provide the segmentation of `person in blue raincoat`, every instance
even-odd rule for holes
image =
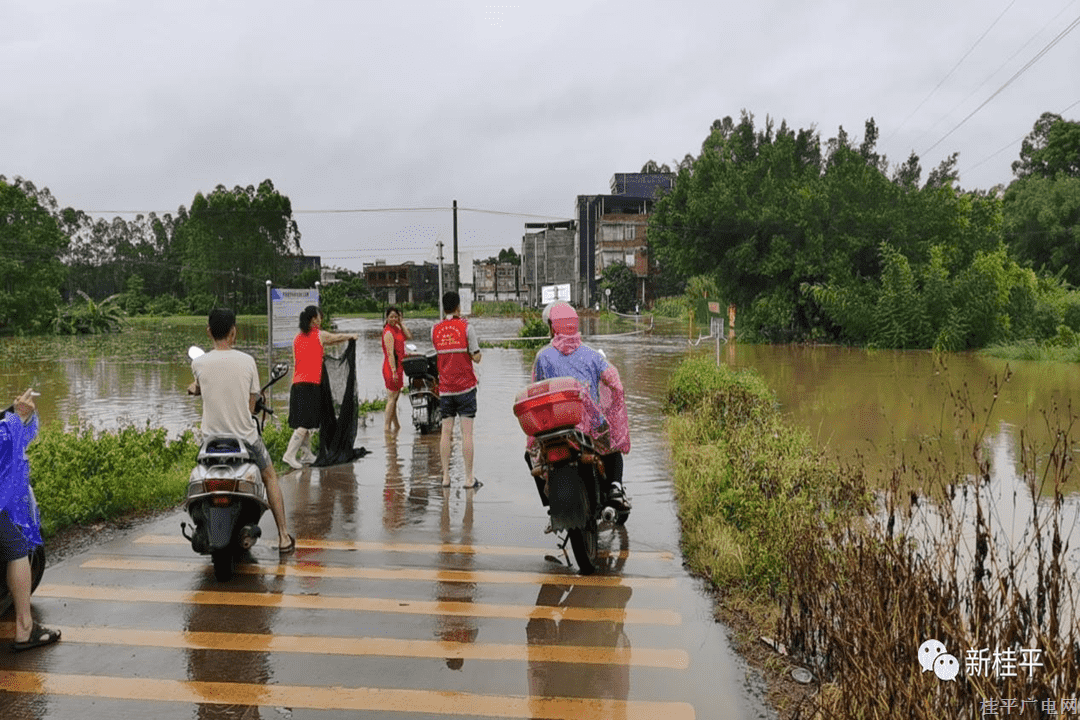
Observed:
[[[42,544],[39,514],[29,485],[29,464],[25,449],[38,432],[38,421],[32,390],[28,389],[13,402],[13,412],[4,411],[0,420],[0,559],[6,563],[6,579],[16,612],[15,634],[11,649],[19,651],[54,643],[60,639],[60,631],[43,627],[33,621],[30,602],[32,583],[31,567],[29,557],[36,547]]]

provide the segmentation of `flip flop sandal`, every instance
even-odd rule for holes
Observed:
[[[60,631],[47,628],[34,623],[29,639],[26,641],[16,641],[11,644],[12,651],[17,652],[52,644],[60,640],[61,635]]]
[[[296,547],[296,542],[294,537],[291,534],[287,536],[289,540],[288,544],[284,545],[279,545],[279,554],[286,554],[290,553],[294,551]]]
[[[477,479],[474,479],[474,483],[471,485],[464,485],[463,487],[466,489],[477,489],[483,486],[483,483]]]

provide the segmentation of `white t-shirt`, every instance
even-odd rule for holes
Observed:
[[[202,432],[205,437],[221,434],[236,435],[249,442],[257,442],[258,430],[250,411],[250,396],[260,391],[257,366],[253,357],[240,351],[230,349],[225,351],[214,349],[192,361],[192,370],[199,387],[203,401]]]

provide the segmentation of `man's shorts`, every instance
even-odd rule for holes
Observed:
[[[261,438],[253,442],[244,441],[253,460],[261,472],[272,465],[272,460],[266,447]]]
[[[6,511],[0,511],[0,561],[7,562],[27,557],[33,551],[33,547],[25,538],[22,532],[14,523]]]
[[[440,395],[440,408],[443,419],[458,416],[469,418],[475,418],[477,407],[477,388],[474,388],[462,394],[444,395]]]

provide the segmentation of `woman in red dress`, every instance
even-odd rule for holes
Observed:
[[[384,358],[382,372],[388,395],[385,418],[385,432],[401,430],[396,409],[397,401],[404,384],[402,362],[405,355],[405,342],[412,339],[411,333],[403,324],[401,311],[395,306],[389,306],[385,314],[385,323],[382,335],[382,343]]]

